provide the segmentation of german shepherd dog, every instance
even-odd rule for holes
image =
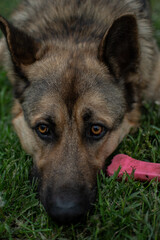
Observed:
[[[13,124],[24,150],[33,157],[35,171],[39,177],[39,185],[40,199],[49,215],[58,222],[63,223],[75,222],[81,219],[90,208],[95,199],[97,174],[104,166],[106,158],[114,151],[123,138],[130,130],[138,125],[140,114],[140,107],[143,99],[160,101],[160,56],[152,32],[149,3],[145,0],[25,0],[13,15],[10,22],[0,16],[0,27],[4,35],[0,43],[0,61],[7,71],[14,90]]]

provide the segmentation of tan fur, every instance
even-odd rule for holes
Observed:
[[[49,214],[54,218],[61,222],[73,221],[85,212],[94,200],[97,174],[104,166],[106,158],[113,152],[130,130],[139,126],[140,108],[143,99],[155,101],[160,101],[160,55],[152,35],[152,28],[149,18],[150,14],[148,10],[142,6],[143,0],[80,0],[56,0],[52,1],[48,0],[29,0],[23,2],[12,17],[12,24],[0,16],[0,26],[6,38],[6,43],[3,38],[0,42],[0,61],[6,69],[15,93],[15,99],[13,109],[13,125],[20,139],[22,146],[28,154],[32,155],[40,182],[40,198]],[[104,135],[99,138],[93,137],[92,127],[97,125],[102,127]],[[38,125],[47,125],[50,135],[45,137],[39,134]],[[70,216],[70,210],[76,209],[75,203],[79,206],[80,213]],[[64,215],[57,213],[58,209],[64,210]]]
[[[101,6],[103,5],[103,1],[98,1],[94,8],[96,20],[106,26],[107,30],[107,26],[111,26],[114,20],[126,13],[132,13],[137,14],[137,20],[139,32],[139,37],[141,49],[141,60],[140,62],[141,66],[140,70],[141,82],[141,87],[146,88],[150,81],[150,78],[152,78],[152,72],[159,56],[156,56],[156,51],[154,47],[154,41],[152,38],[152,29],[150,25],[146,19],[140,19],[140,16],[138,16],[137,11],[140,5],[139,3],[132,0],[125,0],[121,1],[110,1],[107,6],[107,9]],[[30,3],[33,7],[32,11],[29,6],[25,5],[25,8],[22,3],[19,11],[15,12],[12,18],[15,25],[19,28],[30,33],[34,32],[35,37],[40,37],[40,33],[38,29],[39,27],[43,29],[45,25],[42,18],[40,22],[38,16],[36,16],[37,22],[34,18],[34,25],[31,21],[29,24],[22,24],[30,19],[30,15],[34,12],[34,7],[37,8],[44,6],[47,8],[47,13],[44,17],[49,20],[51,15],[54,18],[58,17],[61,11],[61,5],[58,1],[58,9],[55,10],[54,5],[52,6],[48,5],[49,9],[43,1],[44,0],[39,0],[35,4],[30,0]],[[73,5],[69,3],[63,8],[67,10],[63,12],[64,18],[68,16],[72,15],[72,9],[74,4],[73,0]],[[93,11],[89,6],[93,4],[91,0],[86,2],[83,6],[81,11],[85,10],[92,13]],[[10,67],[10,57],[6,55],[5,65],[8,71],[12,70]],[[53,51],[57,44],[56,42],[52,41],[52,45]],[[69,48],[65,39],[65,44],[62,43],[63,47]],[[69,40],[69,44],[72,48],[74,43]],[[59,25],[55,26],[56,30],[59,31]],[[89,35],[91,30],[89,28],[87,34]],[[40,11],[39,10],[39,15],[41,15],[42,7]],[[14,76],[14,72],[11,72],[10,75]],[[6,46],[4,51],[7,51]],[[148,41],[149,38],[152,41]],[[59,40],[58,42],[58,48],[59,46]],[[152,58],[150,57],[155,56]],[[55,3],[56,6],[56,0]]]

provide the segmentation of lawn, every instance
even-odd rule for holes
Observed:
[[[65,240],[69,239],[88,240],[98,239],[99,240],[110,239],[116,240],[128,239],[137,240],[152,239],[156,240],[160,239],[160,184],[155,181],[148,183],[137,182],[130,179],[126,183],[123,178],[122,182],[116,182],[116,176],[108,178],[103,175],[98,179],[98,189],[97,200],[94,211],[88,216],[86,222],[66,227],[63,226],[59,227],[49,219],[43,207],[36,198],[36,182],[30,183],[29,178],[29,174],[32,164],[32,159],[23,152],[18,139],[12,128],[11,121],[12,92],[11,87],[5,72],[2,68],[0,71],[0,163],[0,240],[15,239],[36,239],[49,240],[54,239]],[[160,162],[160,113],[159,106],[148,103],[144,103],[142,111],[141,126],[136,133],[126,137],[114,154],[119,153],[124,153],[141,160],[155,162]],[[153,14],[153,19],[155,31],[155,35],[160,47],[160,2],[152,0]],[[0,13],[7,17],[20,0],[0,0]]]

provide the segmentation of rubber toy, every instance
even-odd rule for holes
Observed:
[[[117,171],[120,167],[119,175],[118,173],[118,179],[121,179],[124,173],[126,173],[129,175],[133,175],[134,179],[136,180],[145,181],[149,181],[153,179],[153,178],[157,178],[158,181],[160,181],[160,163],[154,163],[137,160],[130,157],[126,155],[122,154],[117,154],[113,159],[110,165],[108,166],[107,171],[107,175],[112,176],[116,170]]]

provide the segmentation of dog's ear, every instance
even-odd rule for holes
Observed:
[[[133,14],[128,14],[122,16],[113,22],[112,26],[109,29],[105,34],[102,40],[101,41],[99,48],[98,55],[99,60],[105,63],[109,69],[110,73],[116,78],[124,77],[129,73],[133,73],[137,71],[137,67],[139,62],[139,50],[138,33],[138,29],[137,22]]]
[[[20,64],[27,65],[34,63],[36,60],[36,55],[41,45],[30,36],[27,35],[23,32],[17,28],[15,27],[5,19],[4,18],[0,16],[0,28],[5,36],[7,42],[8,48],[10,52],[13,63],[17,66],[18,66],[22,65]]]

